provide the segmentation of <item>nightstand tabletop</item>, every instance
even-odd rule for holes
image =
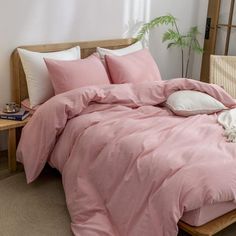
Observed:
[[[4,119],[0,119],[0,131],[3,130],[8,130],[8,129],[21,127],[23,126],[29,121],[30,117],[27,117],[25,120],[21,121],[10,120]]]

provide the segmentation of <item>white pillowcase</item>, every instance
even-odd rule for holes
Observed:
[[[63,51],[44,53],[34,52],[27,50],[19,48],[18,49],[19,54],[21,59],[26,78],[28,90],[30,103],[30,107],[32,108],[43,103],[53,96],[54,96],[54,92],[52,84],[50,80],[48,71],[45,63],[43,58],[47,58],[59,60],[73,60],[80,59],[80,47],[79,46]]]
[[[104,48],[97,47],[97,51],[101,59],[104,59],[105,55],[111,55],[120,56],[127,55],[127,54],[135,52],[140,50],[143,49],[143,46],[141,42],[139,41],[129,46],[124,48],[118,49],[113,50]]]
[[[223,104],[214,98],[207,94],[200,92],[196,91],[184,90],[183,91],[179,91],[175,92],[169,96],[166,102],[166,106],[174,113],[177,115],[182,116],[188,116],[200,114],[209,114],[221,111],[222,110],[227,109]]]

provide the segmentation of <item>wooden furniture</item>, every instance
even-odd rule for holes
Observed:
[[[54,44],[31,46],[22,46],[21,48],[27,49],[32,51],[41,52],[51,52],[56,51],[63,50],[79,45],[81,48],[81,55],[83,59],[96,51],[96,47],[103,47],[107,48],[114,49],[125,47],[131,45],[134,41],[134,39],[119,39],[117,40],[108,40],[85,42],[79,42],[58,44]],[[236,221],[236,211],[227,214],[219,218],[200,227],[192,227],[180,221],[178,225],[180,228],[194,236],[210,236],[221,230],[225,228]],[[14,86],[14,90],[13,94],[15,95],[13,100],[18,103],[19,103],[24,99],[28,97],[27,85],[26,84],[25,76],[19,56],[17,50],[15,50],[12,55],[11,59],[13,82]],[[14,162],[13,157],[12,162]],[[14,130],[13,135],[14,137]]]
[[[208,3],[208,9],[206,26],[206,30],[204,44],[204,51],[202,59],[201,72],[201,81],[205,82],[209,82],[209,71],[210,59],[210,55],[215,53],[216,41],[218,27],[217,27],[219,16],[220,8],[221,4],[221,0],[209,0]]]
[[[180,228],[186,232],[193,236],[212,236],[226,228],[234,223],[236,223],[236,210],[234,210],[222,216],[215,219],[215,220],[209,222],[209,223],[202,225],[204,226],[194,227],[189,225],[181,221],[178,224],[179,228]],[[236,235],[236,231],[235,234],[233,235]]]
[[[81,49],[81,58],[87,57],[96,51],[96,47],[103,47],[111,49],[117,49],[129,46],[136,41],[131,38],[126,39],[103,40],[98,41],[78,42],[67,43],[55,44],[42,45],[24,46],[19,47],[22,48],[37,52],[52,52],[56,51],[65,50],[79,45]],[[27,86],[25,78],[25,74],[22,65],[17,49],[16,48],[12,54],[11,59],[13,86],[13,98],[12,100],[19,104],[26,98],[28,98],[28,93]]]
[[[0,119],[0,131],[7,130],[8,132],[8,167],[10,172],[12,172],[16,171],[16,142],[17,144],[16,136],[16,132],[17,128],[21,128],[22,127],[28,122],[29,118],[26,119],[22,121],[14,121],[10,120]]]
[[[208,0],[208,11],[207,16],[205,37],[204,46],[204,52],[202,60],[201,77],[201,81],[209,82],[209,73],[210,57],[212,54],[219,55],[235,55],[234,48],[234,39],[233,35],[236,28],[236,25],[234,20],[234,16],[236,8],[235,0],[229,0],[225,1],[219,0]]]
[[[131,38],[126,39],[101,40],[97,41],[77,42],[42,45],[25,46],[19,47],[26,49],[37,52],[52,52],[56,51],[65,50],[79,45],[81,49],[81,58],[87,57],[96,51],[96,47],[103,47],[111,49],[117,49],[129,46],[136,41]],[[12,95],[12,100],[18,104],[26,98],[28,98],[28,91],[26,82],[25,75],[19,55],[16,48],[11,55],[11,70],[13,90]],[[15,152],[16,148],[16,128],[22,127],[26,124],[29,119],[27,119],[21,122],[19,121],[14,121],[0,120],[0,130],[8,130],[8,134],[9,136],[8,140],[9,142],[8,146],[9,164],[9,168],[12,172],[16,170],[16,156]]]
[[[211,55],[210,62],[210,83],[213,83],[223,87],[232,97],[236,98],[236,56],[223,56]]]

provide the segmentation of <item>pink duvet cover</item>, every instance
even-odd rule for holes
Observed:
[[[182,89],[190,89],[205,92],[216,98],[229,108],[235,106],[235,101],[220,87],[186,79],[175,79],[175,80],[133,85],[128,84],[81,88],[54,97],[40,107],[23,130],[17,153],[18,160],[24,164],[28,183],[36,179],[47,161],[59,169],[62,175],[67,204],[72,221],[71,226],[74,234],[80,236],[175,236],[178,231],[177,224],[184,211],[189,211],[215,202],[236,201],[236,147],[234,143],[227,143],[222,135],[223,129],[216,121],[217,115],[198,115],[186,118],[175,116],[168,110],[157,106],[165,101],[168,96],[175,91]]]

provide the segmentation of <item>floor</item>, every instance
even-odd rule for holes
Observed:
[[[7,155],[7,151],[0,151],[0,180],[16,174],[23,171],[23,167],[20,165],[18,165],[17,171],[13,173],[10,173],[8,170],[8,164]]]
[[[18,168],[19,170],[15,173],[10,173],[7,168],[7,160],[6,155],[7,157],[7,152],[0,152],[0,180],[6,179],[7,177],[12,176],[18,173],[23,171],[23,170],[22,166],[17,166],[20,168]],[[223,231],[215,235],[216,236],[235,236],[236,234],[236,224],[229,227]],[[179,236],[188,236],[190,235],[182,231],[180,231],[178,235]],[[50,172],[50,169],[49,169],[47,171],[46,169],[47,176],[49,171]],[[53,178],[55,178],[55,173],[52,174]],[[60,179],[60,176],[57,177]],[[9,234],[9,236],[13,236],[11,235]],[[50,173],[48,174],[50,175]]]

